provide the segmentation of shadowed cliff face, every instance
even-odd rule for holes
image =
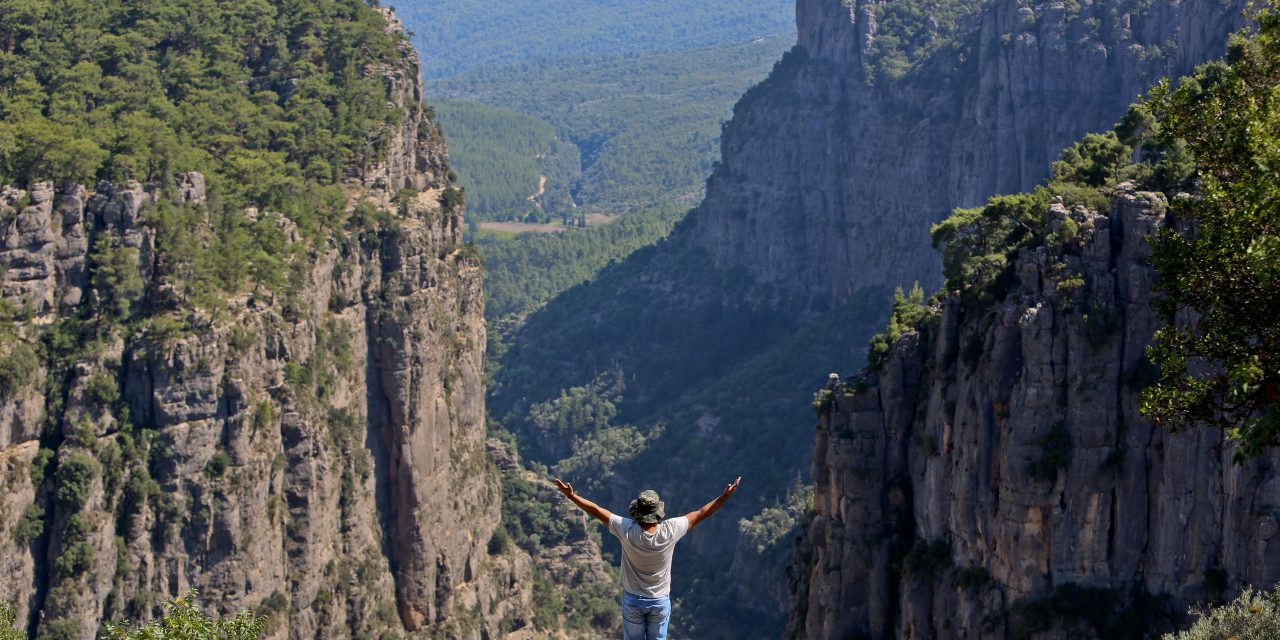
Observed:
[[[757,280],[836,302],[867,286],[938,285],[939,263],[928,242],[928,227],[955,208],[974,206],[994,194],[1024,191],[1045,179],[1058,152],[1086,132],[1110,129],[1136,97],[1162,77],[1185,75],[1198,63],[1223,55],[1226,35],[1243,24],[1243,1],[1193,0],[1147,3],[1121,1],[1068,3],[991,0],[964,14],[945,45],[923,57],[898,80],[885,75],[876,17],[894,3],[869,0],[798,0],[798,45],[764,83],[744,96],[722,137],[722,163],[708,183],[707,197],[695,216],[694,236],[720,267],[743,266]]]
[[[346,180],[347,189],[387,209],[399,189],[415,189],[417,198],[397,205],[394,223],[336,235],[291,258],[302,265],[286,292],[260,290],[232,297],[215,313],[179,309],[176,292],[186,282],[157,242],[160,212],[173,205],[207,215],[203,176],[188,173],[172,184],[37,185],[0,190],[0,288],[5,306],[5,384],[0,393],[0,598],[15,603],[31,631],[56,637],[92,639],[105,619],[149,619],[162,601],[198,588],[203,602],[223,613],[252,608],[270,617],[273,637],[302,638],[412,630],[464,638],[488,637],[527,620],[529,559],[517,552],[489,558],[484,547],[499,519],[498,474],[484,448],[482,271],[477,259],[461,249],[461,210],[441,205],[448,164],[444,141],[421,105],[417,55],[402,42],[402,65],[382,70],[390,99],[406,112],[382,163]],[[120,321],[80,313],[119,291],[123,280],[137,283],[137,296]],[[304,241],[291,221],[275,212],[250,210],[245,215],[279,230],[291,246]]]
[[[797,546],[790,637],[820,638],[875,637],[1000,638],[1010,637],[1124,637],[1181,615],[1190,604],[1220,598],[1247,584],[1271,584],[1280,579],[1278,455],[1233,466],[1231,447],[1211,428],[1174,434],[1138,414],[1138,392],[1153,376],[1143,350],[1162,321],[1152,307],[1153,268],[1147,264],[1150,237],[1165,223],[1166,198],[1122,185],[1105,214],[1053,205],[1047,218],[1051,227],[1071,218],[1082,231],[1079,248],[1023,250],[1015,265],[1018,282],[1002,301],[988,308],[966,308],[957,294],[944,299],[936,326],[901,337],[882,371],[863,389],[837,395],[834,408],[822,416],[813,454],[814,508]]]

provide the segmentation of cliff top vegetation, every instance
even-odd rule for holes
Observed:
[[[384,18],[361,0],[215,0],[149,0],[118,5],[76,0],[52,3],[33,0],[0,0],[0,145],[0,183],[28,184],[42,180],[86,182],[166,179],[176,172],[202,171],[223,199],[300,215],[306,207],[331,203],[320,187],[335,183],[347,168],[366,166],[386,150],[385,128],[402,116],[387,104],[385,85],[373,70],[398,61],[397,39],[387,32]]]
[[[1077,230],[1070,220],[1051,226],[1048,211],[1053,198],[1101,212],[1109,206],[1106,191],[1125,180],[1167,196],[1172,223],[1154,239],[1152,262],[1159,272],[1157,307],[1167,321],[1148,350],[1148,358],[1161,369],[1156,382],[1143,392],[1143,411],[1176,430],[1206,423],[1224,428],[1246,457],[1280,444],[1280,335],[1275,324],[1280,315],[1280,239],[1280,149],[1275,142],[1280,136],[1280,16],[1272,8],[1257,11],[1258,31],[1233,36],[1227,61],[1207,64],[1175,85],[1166,80],[1132,108],[1114,131],[1090,135],[1063,152],[1048,183],[1029,193],[994,197],[983,207],[959,210],[932,229],[934,244],[942,250],[946,292],[957,293],[971,310],[1004,300],[1016,280],[1012,265],[1020,252],[1043,246],[1057,251],[1074,243]],[[872,340],[869,362],[878,367],[898,336],[936,316],[920,295],[899,295],[888,330]]]

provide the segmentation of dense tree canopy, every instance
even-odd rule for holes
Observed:
[[[152,0],[108,4],[86,0],[0,0],[0,137],[0,182],[28,183],[41,180],[152,180],[180,171],[202,170],[229,195],[279,209],[310,185],[334,183],[345,168],[371,162],[382,150],[381,125],[397,116],[387,105],[384,86],[369,71],[396,58],[395,39],[385,31],[385,20],[361,0]]]
[[[1180,225],[1162,234],[1152,261],[1159,271],[1160,308],[1172,323],[1160,330],[1149,355],[1162,367],[1162,380],[1144,393],[1143,409],[1176,428],[1210,422],[1226,428],[1246,456],[1280,444],[1280,13],[1264,9],[1257,16],[1261,28],[1254,37],[1233,37],[1228,62],[1207,65],[1175,88],[1165,84],[1154,92],[1150,107],[1154,123],[1149,135],[1166,148],[1185,149],[1193,161],[1200,187],[1194,197],[1174,198],[1172,212]]]
[[[175,206],[162,199],[143,214],[155,231],[163,271],[185,302],[214,307],[248,283],[279,291],[296,278],[288,269],[305,244],[291,243],[276,218],[245,216],[246,205],[285,215],[310,242],[372,218],[346,216],[347,195],[337,181],[355,174],[385,153],[390,128],[405,115],[388,103],[382,70],[398,62],[400,47],[382,15],[363,0],[142,0],[123,3],[88,0],[0,0],[0,184],[28,185],[41,181],[152,181],[168,185],[176,172],[199,171],[206,175],[209,199],[206,207]],[[100,240],[91,253],[104,317],[126,317],[141,291],[127,251]]]

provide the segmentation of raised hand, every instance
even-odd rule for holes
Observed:
[[[738,488],[741,481],[741,477],[737,477],[734,481],[726,486],[722,495],[725,498],[731,497]]]
[[[563,482],[558,478],[553,478],[554,481],[558,489],[567,497],[573,498],[574,490],[571,484]]]

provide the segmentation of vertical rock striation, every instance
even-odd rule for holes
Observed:
[[[789,637],[820,638],[872,637],[1001,638],[1119,637],[1185,611],[1188,604],[1218,598],[1242,585],[1279,582],[1280,456],[1232,465],[1232,449],[1214,429],[1171,434],[1138,413],[1138,391],[1153,375],[1143,351],[1161,321],[1153,309],[1149,237],[1165,223],[1165,197],[1121,185],[1105,215],[1054,204],[1048,214],[1050,229],[1071,217],[1084,238],[1076,247],[1024,249],[1015,264],[1018,282],[1002,301],[986,309],[966,308],[957,294],[944,299],[936,325],[901,337],[884,367],[863,389],[840,395],[820,420],[813,460],[814,508],[797,547]]]
[[[843,301],[862,288],[937,283],[938,261],[929,246],[928,227],[954,208],[975,206],[993,194],[1025,191],[1046,178],[1058,152],[1086,132],[1110,129],[1134,99],[1162,77],[1186,75],[1196,64],[1224,54],[1226,35],[1243,24],[1243,1],[1189,0],[1149,3],[1098,0],[1077,2],[994,0],[978,3],[949,33],[921,46],[933,47],[899,77],[884,70],[885,35],[900,41],[904,33],[885,33],[876,22],[894,3],[877,0],[797,0],[798,42],[765,82],[745,94],[722,135],[722,162],[709,180],[706,199],[694,217],[694,237],[723,268],[744,267],[756,280],[827,301]]]
[[[0,293],[5,318],[0,356],[0,600],[13,601],[32,634],[92,640],[104,619],[151,618],[164,600],[198,588],[203,602],[223,613],[252,608],[270,617],[275,638],[372,637],[388,629],[459,638],[495,638],[527,622],[529,558],[515,552],[490,557],[485,547],[499,519],[500,493],[497,471],[485,450],[482,362],[485,340],[481,265],[461,244],[462,211],[440,198],[448,186],[444,140],[422,105],[417,54],[403,41],[400,67],[381,69],[391,101],[406,113],[382,162],[347,180],[348,193],[386,207],[397,200],[393,223],[307,245],[286,216],[249,209],[245,215],[278,228],[293,246],[309,246],[296,260],[295,281],[284,291],[259,290],[231,297],[218,311],[178,310],[179,289],[190,284],[158,247],[159,217],[168,206],[204,212],[204,177],[183,174],[170,184],[37,185],[0,190]],[[127,323],[83,313],[130,279],[141,283]],[[405,202],[401,189],[412,189],[418,196]]]

